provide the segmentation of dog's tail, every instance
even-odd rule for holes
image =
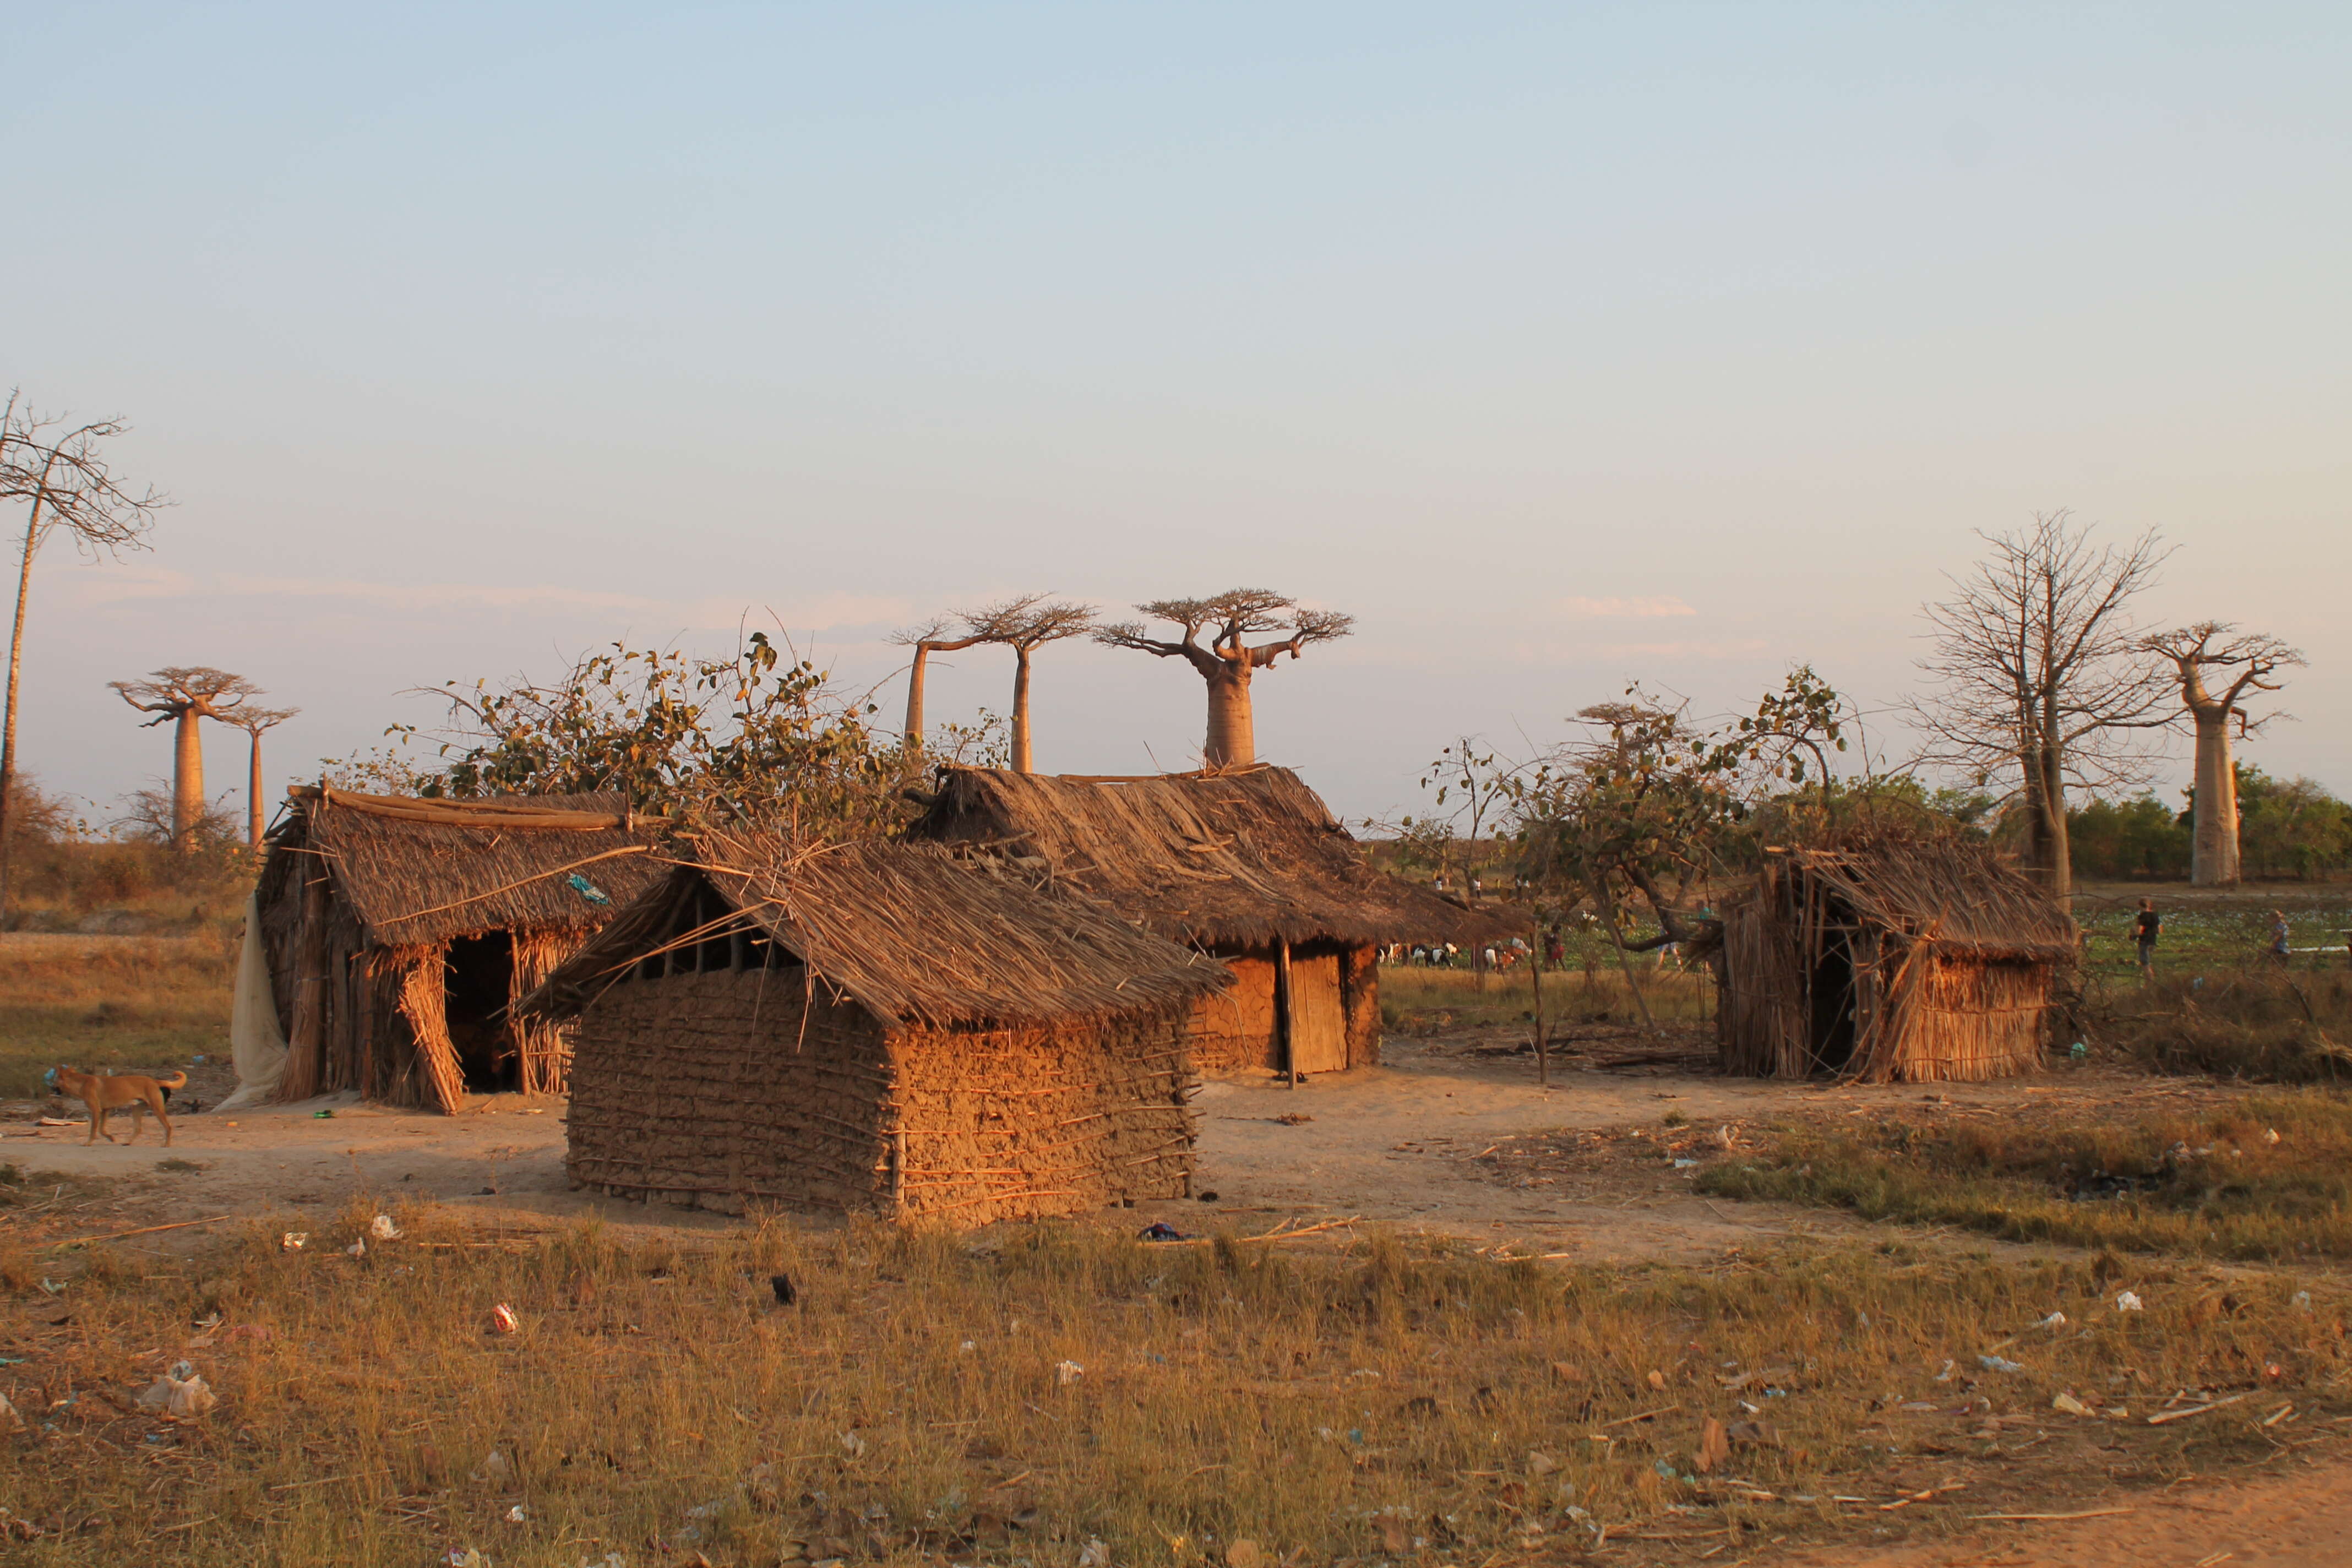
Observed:
[[[187,1081],[186,1074],[183,1071],[176,1071],[167,1078],[159,1078],[156,1081],[159,1087],[168,1095],[172,1090],[184,1087]]]

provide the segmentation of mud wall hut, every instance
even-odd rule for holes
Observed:
[[[1717,1044],[1726,1071],[1750,1076],[1804,1077],[1824,1072],[1864,1082],[1979,1080],[2036,1071],[2042,1061],[2058,973],[2077,954],[2077,928],[2042,889],[1981,845],[1956,838],[1879,836],[1818,847],[1770,850],[1756,881],[1724,902]]]
[[[1496,920],[1371,868],[1361,848],[1315,793],[1286,768],[1263,765],[1201,773],[1122,777],[1026,774],[1002,770],[948,766],[914,836],[996,854],[1035,869],[1175,942],[1217,957],[1236,975],[1235,985],[1202,1002],[1192,1024],[1194,1062],[1202,1068],[1323,1073],[1378,1063],[1381,1036],[1377,950],[1389,942],[1488,942],[1500,928]]]
[[[289,793],[288,816],[270,835],[253,904],[278,1028],[288,1048],[277,1099],[355,1089],[373,1101],[457,1110],[468,1091],[562,1092],[569,1045],[560,1028],[517,1021],[509,1005],[667,869],[655,856],[665,824],[631,816],[620,795],[554,795],[460,802],[365,794],[307,785]]]
[[[1184,1023],[1200,1000],[1231,984],[1224,969],[1000,861],[962,859],[931,844],[864,844],[792,853],[772,837],[704,836],[684,864],[552,973],[523,1007],[530,1016],[579,1020],[567,1135],[572,1179],[612,1194],[736,1212],[755,1202],[976,1224],[1188,1194],[1193,1164],[1192,1084]]]

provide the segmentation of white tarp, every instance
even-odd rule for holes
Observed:
[[[276,1093],[289,1051],[278,1018],[261,935],[257,892],[248,897],[244,932],[233,996],[231,1036],[233,1059],[240,1087],[215,1109],[223,1110],[268,1102]]]

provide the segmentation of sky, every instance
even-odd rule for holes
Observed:
[[[126,417],[121,467],[172,493],[145,552],[90,563],[57,541],[37,563],[23,676],[22,765],[103,819],[169,767],[169,744],[105,686],[169,663],[235,669],[302,713],[268,738],[269,792],[438,712],[420,688],[554,670],[613,639],[724,652],[743,626],[783,630],[846,684],[900,700],[891,630],[940,611],[1038,590],[1106,605],[1261,585],[1358,616],[1357,634],[1258,678],[1259,755],[1298,767],[1349,818],[1418,810],[1423,763],[1462,734],[1525,753],[1635,679],[1715,714],[1751,702],[1800,659],[1869,709],[1890,752],[1924,647],[1919,610],[1998,533],[2063,508],[2118,541],[2153,528],[2177,550],[2139,612],[2151,626],[2216,618],[2278,634],[2310,657],[2244,760],[2352,793],[2352,10],[2340,6],[964,5],[82,6],[14,16],[0,120],[18,190],[0,256],[0,376],[45,408]],[[1071,643],[1038,658],[1037,765],[1088,773],[1189,765],[1202,744],[1201,682],[1178,662]],[[934,720],[1007,706],[1010,656],[975,649],[934,674]],[[209,786],[243,809],[244,736],[213,728]]]

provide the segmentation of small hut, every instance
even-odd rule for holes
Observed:
[[[983,847],[1051,876],[1163,936],[1223,959],[1238,983],[1202,1004],[1193,1028],[1194,1062],[1202,1068],[1321,1073],[1378,1063],[1381,1036],[1377,949],[1391,942],[1493,941],[1498,921],[1371,868],[1358,843],[1292,771],[1262,765],[1206,773],[1135,777],[1055,776],[955,766],[941,769],[936,797],[912,832],[917,837]]]
[[[1803,1077],[1824,1072],[1865,1082],[1979,1080],[2032,1072],[2042,1063],[2057,973],[2077,952],[2076,928],[2043,890],[1981,845],[1951,837],[1919,838],[1881,835],[1816,847],[1769,850],[1756,881],[1724,903],[1718,1044],[1725,1070],[1747,1076]]]
[[[274,1029],[287,1052],[275,1093],[283,1100],[353,1089],[371,1100],[456,1111],[468,1091],[562,1092],[569,1044],[559,1029],[518,1022],[509,1006],[667,868],[653,854],[666,823],[633,816],[617,793],[453,801],[363,794],[309,785],[289,793],[288,816],[270,835],[252,907]],[[240,1039],[255,1020],[238,1020]]]
[[[774,837],[706,835],[680,866],[562,966],[522,1005],[527,1015],[579,1019],[568,1127],[568,1167],[575,1183],[617,1195],[740,1213],[751,1201],[976,1224],[1188,1194],[1192,1168],[1192,1086],[1183,1021],[1202,998],[1231,983],[1224,970],[1003,862],[924,844],[873,843],[793,852]]]

